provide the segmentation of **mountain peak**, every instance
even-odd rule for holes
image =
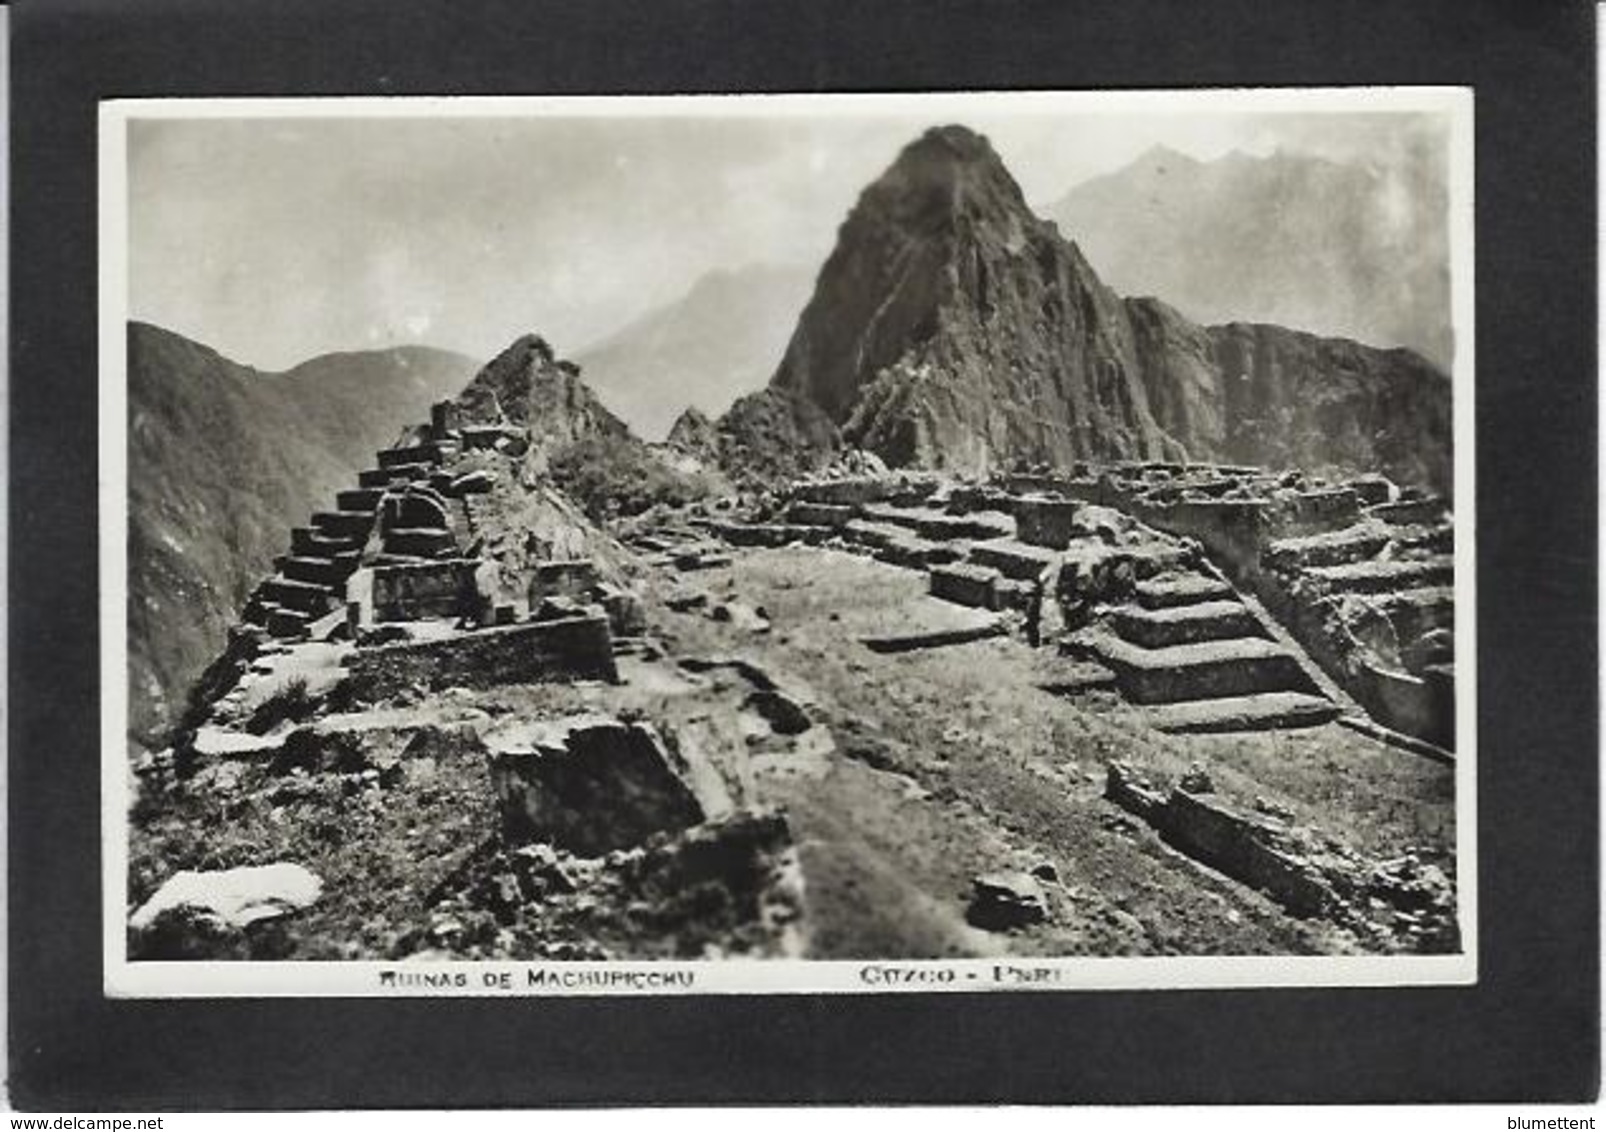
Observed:
[[[940,229],[962,215],[977,219],[992,217],[1025,217],[1031,215],[1020,188],[986,137],[964,126],[955,124],[931,128],[904,148],[888,169],[863,193],[856,214],[885,219],[918,232]]]
[[[626,426],[605,409],[581,380],[579,366],[557,357],[548,342],[537,334],[525,334],[517,339],[481,369],[456,400],[466,419],[479,423],[513,423],[527,427],[549,439],[571,440],[597,433],[621,437],[629,435]]]
[[[1176,165],[1192,167],[1201,164],[1199,160],[1185,153],[1160,143],[1152,145],[1136,158],[1132,164],[1137,166]]]
[[[989,140],[984,136],[961,124],[949,124],[929,128],[918,138],[904,147],[903,156],[930,154],[945,154],[956,160],[965,161],[994,161],[998,160]]]

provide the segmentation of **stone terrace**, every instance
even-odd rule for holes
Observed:
[[[817,545],[848,549],[927,574],[930,594],[956,604],[1010,615],[1032,641],[1053,644],[1081,664],[1071,689],[1112,684],[1161,731],[1198,732],[1315,726],[1356,707],[1256,600],[1245,601],[1237,586],[1239,562],[1257,562],[1268,531],[1317,532],[1359,518],[1363,506],[1394,506],[1398,492],[1372,481],[1339,487],[1238,467],[1145,464],[1096,469],[1082,465],[1067,475],[1009,475],[984,484],[956,484],[926,473],[805,480],[757,513],[692,516],[676,530],[664,527],[642,536],[663,563],[689,568],[721,555],[720,546]],[[1427,581],[1439,575],[1415,566],[1374,569],[1376,580],[1352,584],[1367,593],[1387,593],[1396,580]]]

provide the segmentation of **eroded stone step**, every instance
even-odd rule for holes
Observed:
[[[338,509],[342,511],[376,511],[384,494],[383,488],[362,487],[355,489],[349,489],[338,492],[336,499]]]
[[[877,653],[895,653],[962,644],[1004,635],[1008,632],[1008,622],[1000,618],[986,623],[970,626],[866,637],[861,639],[864,645]]]
[[[1455,623],[1455,593],[1452,587],[1433,586],[1408,589],[1381,596],[1376,601],[1394,625],[1402,640],[1411,640],[1435,629],[1448,628],[1453,630]]]
[[[358,565],[358,555],[354,550],[331,556],[292,556],[284,558],[278,564],[279,571],[289,580],[311,583],[334,588],[342,585]]]
[[[1235,599],[1152,609],[1139,605],[1129,605],[1116,609],[1111,616],[1111,625],[1124,640],[1151,649],[1206,641],[1265,636],[1259,622],[1248,608]]]
[[[432,443],[386,449],[376,453],[380,468],[388,468],[412,465],[434,466],[440,463],[444,452],[440,445]]]
[[[1438,523],[1446,517],[1448,509],[1442,500],[1429,498],[1380,504],[1366,509],[1366,514],[1391,525],[1402,526]]]
[[[969,549],[969,561],[996,569],[1007,577],[1019,580],[1033,581],[1061,558],[1059,552],[1046,548],[1030,545],[1015,539],[1001,539],[973,544]]]
[[[366,539],[373,526],[375,519],[375,511],[327,511],[315,513],[312,519],[313,525],[322,534],[351,540]]]
[[[1314,687],[1295,656],[1278,643],[1258,636],[1147,649],[1123,640],[1110,631],[1095,630],[1072,637],[1070,647],[1115,671],[1122,694],[1134,703],[1154,704],[1207,699],[1281,691],[1314,691]]]
[[[308,636],[314,617],[305,612],[280,606],[274,606],[268,609],[266,620],[266,629],[271,636],[281,639],[299,639]]]
[[[1140,606],[1153,610],[1210,602],[1227,601],[1235,597],[1232,587],[1225,582],[1202,574],[1186,574],[1150,578],[1136,584],[1135,595]]]
[[[949,541],[963,539],[992,539],[1010,537],[1015,534],[1015,521],[1004,515],[991,516],[983,514],[953,515],[934,508],[909,508],[873,503],[862,507],[863,517],[869,521],[903,527],[921,537],[935,541]]]
[[[1307,576],[1321,580],[1330,591],[1342,593],[1387,593],[1401,590],[1452,585],[1454,580],[1454,560],[1447,555],[1424,559],[1393,561],[1370,561],[1338,566],[1312,568],[1306,572]]]
[[[1375,557],[1390,541],[1389,533],[1372,525],[1363,525],[1327,534],[1277,540],[1271,543],[1262,554],[1261,559],[1264,565],[1272,569],[1289,570],[1348,564]]]
[[[932,596],[964,606],[986,609],[998,609],[1000,592],[998,587],[1004,576],[996,569],[967,562],[957,562],[930,567],[928,577],[929,592]]]
[[[320,615],[328,611],[334,600],[333,592],[327,586],[277,577],[264,582],[260,588],[261,595],[265,601],[290,610]]]
[[[433,470],[433,465],[426,463],[415,463],[365,470],[359,474],[359,485],[363,488],[384,488],[396,482],[409,482],[428,477]]]
[[[851,505],[812,502],[807,500],[794,500],[788,507],[786,518],[789,523],[810,526],[829,527],[835,529],[845,526],[856,516],[857,508]]]
[[[398,556],[433,558],[455,551],[455,540],[450,530],[439,528],[393,528],[383,534],[384,553]]]
[[[264,599],[261,594],[260,584],[249,598],[241,613],[242,622],[258,626],[265,626],[271,604]]]
[[[871,550],[877,559],[905,567],[923,569],[935,564],[950,562],[962,556],[963,550],[952,545],[923,539],[905,528],[856,518],[842,528],[841,535],[849,543]]]
[[[798,543],[817,545],[833,533],[829,527],[796,523],[744,523],[717,521],[708,521],[705,528],[733,546],[773,548]]]
[[[310,527],[298,527],[291,530],[291,554],[295,556],[328,557],[350,551],[359,550],[366,541],[366,531],[359,535],[335,535]]]
[[[1157,729],[1172,733],[1212,733],[1301,728],[1321,725],[1336,719],[1340,713],[1339,707],[1323,697],[1300,692],[1285,691],[1260,693],[1172,703],[1152,706],[1146,714]]]
[[[1421,526],[1401,528],[1396,531],[1396,541],[1399,546],[1408,549],[1440,555],[1453,555],[1455,548],[1455,537],[1453,525],[1447,523],[1435,526]]]
[[[1042,673],[1035,682],[1041,690],[1057,695],[1072,696],[1099,689],[1111,688],[1117,685],[1117,677],[1113,670],[1094,661],[1067,657],[1056,657],[1053,661],[1045,665]]]

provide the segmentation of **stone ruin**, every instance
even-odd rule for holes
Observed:
[[[1159,789],[1130,767],[1114,761],[1107,767],[1106,798],[1152,827],[1164,841],[1193,859],[1261,892],[1300,918],[1325,918],[1388,950],[1450,952],[1460,947],[1453,883],[1440,867],[1422,862],[1413,850],[1392,861],[1376,861],[1293,823],[1287,815],[1245,809],[1216,796],[1208,780],[1192,782],[1186,777],[1168,790]]]
[[[930,594],[954,603],[1014,616],[1032,643],[1051,643],[1084,663],[1077,687],[1113,685],[1160,730],[1186,732],[1310,726],[1338,719],[1444,759],[1454,749],[1453,524],[1446,502],[1368,474],[1340,483],[1251,467],[1152,461],[1015,472],[966,483],[932,473],[820,474],[735,512],[695,514],[635,535],[635,546],[680,570],[728,562],[727,548],[802,545],[843,548],[928,574]],[[914,642],[922,646],[975,638],[979,631]]]
[[[1446,505],[1373,476],[1336,484],[1253,468],[1149,462],[1008,473],[977,481],[867,467],[817,475],[779,490],[658,515],[621,527],[622,538],[651,563],[685,576],[731,564],[733,550],[797,545],[845,550],[924,574],[930,596],[989,616],[969,626],[863,640],[871,650],[893,653],[1015,632],[1060,654],[1067,668],[1044,689],[1071,696],[1113,691],[1143,720],[1164,733],[1229,732],[1346,723],[1446,760],[1453,748],[1453,525]],[[286,774],[338,774],[393,783],[421,731],[382,741],[392,724],[265,723],[247,720],[239,687],[297,650],[334,650],[340,659],[333,691],[344,711],[389,710],[439,692],[558,681],[616,682],[646,625],[640,602],[595,559],[538,553],[518,560],[514,585],[486,543],[497,477],[461,459],[475,448],[514,453],[525,443],[507,425],[445,409],[359,476],[359,485],[291,535],[291,551],[252,597],[243,626],[205,682],[216,709],[191,740],[200,758],[258,758]],[[761,953],[796,953],[802,885],[784,816],[753,808],[689,740],[669,742],[650,723],[595,714],[479,723],[440,741],[487,759],[501,823],[493,845],[435,893],[436,921],[413,942],[417,949],[477,953],[461,926],[488,908],[504,924],[607,892],[639,904],[643,891],[674,906],[673,882],[720,884],[739,915],[728,927]],[[1229,804],[1186,780],[1169,794],[1112,765],[1107,796],[1192,858],[1267,893],[1297,916],[1323,916],[1386,942],[1453,926],[1453,894],[1413,863],[1369,863]],[[968,914],[974,925],[1010,931],[1045,915],[1041,885],[1029,874],[978,877]],[[778,741],[821,739],[805,711],[762,680],[740,707]],[[668,595],[666,606],[767,633],[767,614],[694,592]],[[1400,917],[1379,922],[1368,901],[1398,897]],[[369,748],[396,749],[376,763]]]
[[[723,780],[690,736],[666,743],[649,723],[601,715],[488,717],[483,710],[452,723],[430,701],[461,705],[478,690],[572,682],[620,683],[619,656],[638,650],[646,625],[641,603],[608,562],[552,555],[553,547],[492,505],[500,488],[494,462],[464,458],[482,448],[506,455],[512,476],[525,443],[518,430],[447,404],[359,476],[359,484],[291,535],[290,553],[275,560],[276,574],[255,590],[226,650],[198,687],[188,727],[169,756],[143,768],[152,785],[192,779],[224,792],[253,772],[277,781],[264,796],[277,807],[325,796],[327,779],[347,795],[398,789],[421,765],[468,757],[486,760],[500,820],[484,851],[432,895],[433,919],[405,946],[474,955],[479,944],[450,928],[490,912],[500,922],[589,914],[589,908],[652,905],[651,917],[686,948],[731,947],[757,954],[795,953],[801,946],[801,877],[784,815],[764,810]],[[130,954],[140,958],[250,957],[281,923],[317,902],[321,882],[300,865],[279,861],[254,871],[174,873],[129,919]],[[785,739],[811,727],[799,709],[769,685],[752,693],[764,728]],[[511,569],[491,552],[512,533],[521,546]],[[707,887],[719,886],[718,915],[709,912]]]

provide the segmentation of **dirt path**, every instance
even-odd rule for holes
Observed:
[[[741,654],[789,687],[804,688],[835,737],[836,749],[814,773],[761,775],[760,793],[786,806],[803,851],[816,956],[971,955],[998,952],[1074,955],[1310,953],[1352,950],[1355,941],[1327,924],[1295,920],[1267,898],[1188,860],[1101,798],[1105,764],[1114,757],[1173,778],[1197,759],[1207,762],[1224,795],[1269,799],[1370,851],[1449,841],[1453,833],[1450,771],[1335,727],[1248,735],[1175,737],[1153,732],[1109,696],[1071,702],[1038,689],[1045,658],[1013,636],[892,655],[876,655],[859,643],[867,635],[949,626],[955,608],[925,596],[924,575],[840,552],[789,548],[739,554],[730,568],[698,576],[694,583],[766,609],[774,628],[760,635],[694,614],[660,613],[656,618],[675,653]],[[1009,935],[979,932],[963,919],[972,878],[982,872],[1046,865],[1058,875],[1050,922]]]

